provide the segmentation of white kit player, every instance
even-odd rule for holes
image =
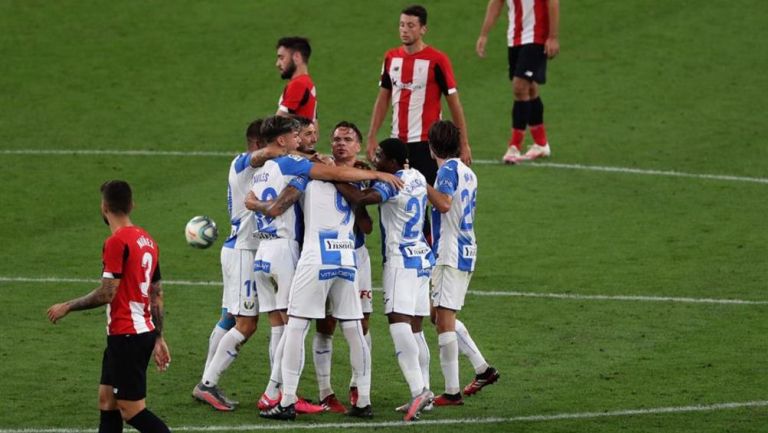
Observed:
[[[421,332],[422,317],[429,315],[429,278],[434,259],[432,252],[423,235],[424,214],[427,200],[427,185],[424,176],[416,170],[404,167],[407,160],[407,147],[401,140],[392,138],[380,142],[375,157],[377,170],[393,173],[404,181],[404,186],[398,191],[383,183],[374,183],[371,188],[360,191],[353,186],[340,184],[336,186],[352,204],[379,204],[384,259],[383,280],[385,310],[398,361],[411,393],[412,400],[402,408],[406,413],[403,420],[409,421],[417,418],[422,410],[431,403],[433,395],[428,388],[428,381],[419,359],[421,350],[416,334]]]
[[[223,281],[223,291],[221,317],[210,335],[208,353],[201,382],[192,390],[194,398],[212,405],[216,410],[227,411],[233,410],[238,402],[228,399],[217,385],[221,375],[235,359],[241,346],[255,331],[258,306],[253,279],[253,261],[259,243],[254,234],[253,213],[244,207],[244,199],[250,188],[255,167],[280,154],[280,151],[257,150],[262,147],[260,132],[261,119],[251,122],[246,131],[247,151],[236,156],[230,164],[228,181],[227,202],[231,228],[231,233],[221,249],[221,261]]]
[[[437,328],[441,367],[445,380],[445,392],[433,400],[435,406],[463,405],[463,400],[460,392],[458,355],[460,348],[469,357],[477,373],[476,377],[464,390],[465,395],[473,395],[485,386],[496,382],[499,377],[498,371],[487,364],[469,335],[465,327],[455,316],[463,306],[469,283],[476,264],[477,248],[474,226],[477,190],[477,178],[473,171],[459,159],[460,131],[451,121],[437,121],[430,129],[428,135],[431,152],[439,167],[434,187],[429,189],[429,199],[433,206],[432,231],[434,241],[433,246],[436,256],[436,264],[432,276],[432,295],[433,319]]]
[[[365,180],[383,180],[397,185],[400,181],[390,174],[355,169],[348,167],[336,167],[313,163],[303,157],[295,155],[286,155],[265,163],[253,176],[254,181],[252,189],[246,198],[246,206],[255,212],[257,235],[261,241],[254,264],[260,311],[269,313],[272,330],[270,349],[272,369],[270,381],[258,404],[259,410],[266,411],[276,406],[280,399],[280,386],[282,381],[281,362],[284,340],[282,336],[287,320],[288,294],[299,255],[298,240],[302,238],[303,220],[301,210],[296,202],[307,185],[309,178],[323,180],[354,182]],[[265,119],[261,131],[268,148],[273,147],[294,151],[298,148],[299,123],[294,119],[278,116]],[[321,411],[320,407],[316,408],[302,400],[296,410],[301,413]]]

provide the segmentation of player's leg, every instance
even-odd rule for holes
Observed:
[[[123,430],[123,420],[119,411],[114,394],[113,382],[114,369],[111,359],[111,355],[107,353],[110,349],[109,344],[104,353],[102,363],[102,373],[98,392],[99,398],[100,421],[98,431],[100,433],[121,433]]]
[[[319,399],[322,404],[329,400],[329,396],[333,396],[333,403],[337,402],[331,383],[331,368],[333,349],[333,336],[336,326],[336,320],[330,316],[316,321],[316,332],[313,338],[313,362],[314,362],[319,393]],[[339,411],[335,404],[334,407],[328,407],[333,411]]]
[[[359,299],[363,314],[363,318],[361,324],[365,340],[368,346],[369,352],[372,352],[372,338],[370,330],[370,316],[373,310],[372,299],[371,269],[369,253],[366,247],[363,246],[355,250],[357,266],[358,268],[357,277],[355,282],[359,295]],[[357,402],[358,394],[356,379],[353,373],[350,382],[350,386],[349,395],[350,405],[355,406]]]
[[[534,143],[526,153],[525,158],[531,160],[541,157],[548,157],[551,153],[547,139],[543,116],[544,110],[544,106],[539,95],[539,86],[546,82],[546,74],[547,58],[542,45],[536,44],[530,44],[522,47],[520,62],[523,66],[525,76],[530,84],[528,91],[528,95],[530,108],[528,124]]]
[[[503,158],[504,163],[515,164],[520,156],[530,113],[529,94],[526,88],[527,80],[516,75],[525,73],[519,70],[519,65],[521,46],[515,47],[508,47],[508,60],[509,78],[512,84],[513,92],[512,121],[511,136],[508,144],[508,148]]]
[[[219,321],[215,324],[209,337],[209,345],[204,369],[208,367],[215,354],[216,350],[221,339],[235,324],[235,317],[229,312],[231,304],[237,301],[237,292],[238,288],[234,287],[235,276],[237,273],[235,266],[236,262],[234,248],[223,247],[220,254],[223,281],[222,298],[222,309]]]
[[[431,389],[430,382],[430,371],[429,371],[431,359],[431,354],[423,330],[423,316],[419,315],[413,317],[411,324],[411,329],[418,346],[419,352],[419,364],[422,375],[425,389]]]
[[[445,382],[445,392],[435,399],[435,405],[442,406],[463,404],[460,392],[459,378],[458,345],[455,329],[455,322],[456,312],[462,308],[468,284],[470,274],[444,265],[438,265],[433,269],[432,278],[432,315],[438,335],[439,353],[440,363]]]

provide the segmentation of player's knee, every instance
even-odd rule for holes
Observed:
[[[134,417],[138,413],[145,409],[145,400],[143,399],[137,401],[117,400],[117,409],[120,409],[121,416],[124,421],[128,421]]]
[[[235,326],[236,322],[235,317],[227,312],[226,309],[222,309],[222,314],[220,320],[216,325],[223,329],[228,330]]]
[[[365,315],[363,319],[361,321],[361,325],[363,333],[363,335],[367,335],[369,330],[369,315]]]
[[[531,89],[531,82],[523,79],[516,78],[513,82],[513,91],[515,99],[524,101],[530,99]]]
[[[257,328],[257,317],[242,317],[237,319],[236,328],[244,337],[249,338],[254,334]]]
[[[99,388],[99,409],[103,411],[109,411],[117,409],[116,401],[113,394],[112,387],[101,385]]]

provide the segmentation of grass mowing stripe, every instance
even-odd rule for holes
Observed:
[[[271,424],[233,425],[227,426],[184,426],[172,427],[173,431],[203,432],[222,431],[291,430],[341,429],[352,428],[391,428],[436,425],[490,424],[588,419],[648,415],[702,412],[764,407],[768,406],[768,401],[763,400],[755,401],[720,403],[701,405],[622,410],[599,412],[564,413],[548,415],[536,415],[509,417],[465,418],[433,420],[420,420],[416,424],[402,421],[371,422],[327,423],[297,424],[293,423]],[[67,428],[56,429],[52,428],[26,428],[24,429],[0,429],[0,433],[84,433],[96,431],[93,429]]]
[[[726,181],[746,182],[768,184],[768,178],[727,175],[690,173],[666,170],[660,170],[605,166],[543,162],[536,162],[525,166],[533,167],[579,170],[631,174],[689,178]],[[165,156],[232,157],[237,153],[233,152],[207,151],[170,151],[148,150],[114,150],[104,149],[100,150],[74,149],[70,150],[62,149],[43,149],[39,150],[25,149],[0,150],[1,155],[111,155],[134,156]],[[476,164],[485,165],[502,165],[501,161],[477,159],[472,161]]]
[[[629,295],[587,295],[564,293],[551,293],[508,291],[486,291],[468,290],[468,294],[476,296],[493,297],[518,297],[541,298],[576,300],[621,301],[692,303],[736,305],[768,305],[768,301],[732,299],[700,298],[682,297],[651,296]],[[0,282],[73,283],[91,283],[96,284],[100,281],[95,279],[75,278],[43,277],[38,278],[18,277],[0,277]],[[164,284],[180,286],[220,286],[222,282],[207,281],[163,280]],[[382,288],[373,288],[374,291],[381,292]]]

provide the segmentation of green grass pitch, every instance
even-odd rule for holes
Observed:
[[[462,318],[487,358],[502,371],[502,379],[459,407],[438,409],[413,426],[402,426],[393,408],[409,398],[378,301],[373,319],[373,426],[332,414],[302,417],[290,425],[259,419],[253,404],[264,388],[268,367],[266,322],[223,378],[221,386],[243,403],[235,413],[216,413],[189,396],[200,375],[210,330],[217,318],[221,292],[217,285],[166,284],[167,336],[174,359],[168,373],[149,372],[149,407],[179,431],[248,431],[307,428],[318,431],[442,431],[459,428],[474,432],[768,432],[768,295],[768,151],[764,111],[768,97],[766,4],[757,0],[561,2],[561,56],[549,64],[548,83],[542,91],[554,164],[516,167],[491,164],[503,155],[510,121],[511,90],[506,78],[505,17],[490,34],[487,59],[474,56],[474,47],[486,2],[425,1],[430,13],[427,40],[452,58],[466,117],[480,184],[477,221],[480,258]],[[0,236],[4,241],[0,263],[0,390],[0,431],[95,431],[98,421],[96,391],[105,331],[102,309],[72,314],[55,327],[44,319],[48,305],[89,291],[98,277],[102,241],[108,233],[98,214],[98,186],[107,178],[125,178],[135,187],[137,206],[133,218],[158,239],[166,280],[199,282],[220,280],[219,247],[195,251],[186,245],[181,230],[191,215],[208,214],[224,227],[227,156],[182,156],[49,153],[44,150],[124,150],[240,152],[248,121],[274,112],[283,84],[274,66],[274,41],[289,33],[310,36],[314,48],[309,67],[318,89],[321,134],[326,138],[332,123],[345,118],[367,128],[384,50],[397,45],[397,15],[404,3],[361,1],[153,2],[0,1]],[[333,386],[344,400],[349,371],[345,342],[336,336]],[[442,388],[435,331],[427,329],[432,351],[432,388]],[[310,399],[317,393],[310,359],[299,389]],[[381,286],[377,234],[367,240],[374,263],[374,286]],[[472,368],[462,359],[462,385],[471,379]],[[705,298],[749,303],[692,303]],[[649,297],[690,299],[682,303]]]

